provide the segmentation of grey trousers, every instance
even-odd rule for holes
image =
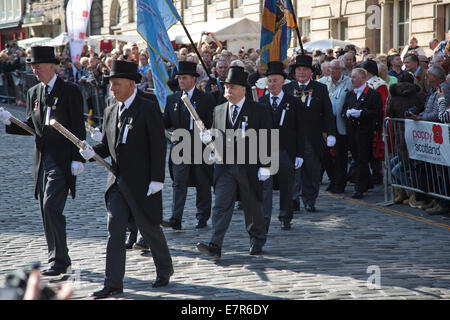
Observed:
[[[250,237],[250,245],[255,244],[262,246],[266,243],[266,225],[263,214],[262,201],[258,200],[255,193],[251,188],[248,180],[247,173],[244,166],[240,165],[230,165],[227,171],[222,174],[216,182],[215,189],[215,201],[212,212],[212,218],[213,234],[210,242],[222,247],[223,241],[231,221],[236,199],[238,189],[239,191],[244,213],[246,229]]]
[[[280,209],[278,217],[280,221],[283,220],[291,221],[293,216],[292,209],[292,200],[294,181],[294,164],[288,154],[285,150],[281,150],[280,153],[279,166],[279,170],[276,176],[280,191]],[[264,218],[268,229],[270,224],[273,206],[272,202],[273,186],[273,182],[274,178],[272,176],[264,182],[263,189],[263,202]]]
[[[123,280],[125,272],[126,250],[125,244],[126,228],[129,220],[129,216],[132,215],[140,232],[146,243],[150,248],[155,265],[157,275],[166,276],[173,271],[172,261],[165,237],[160,225],[155,225],[148,223],[146,218],[141,216],[140,210],[136,210],[136,206],[134,202],[127,193],[127,191],[116,183],[108,191],[106,195],[106,205],[108,213],[108,236],[106,254],[106,264],[105,279],[104,283],[105,287],[123,288]]]
[[[68,252],[66,237],[66,220],[63,212],[68,194],[69,188],[63,172],[56,164],[52,157],[48,154],[42,153],[42,164],[38,174],[38,197],[43,224],[46,239],[48,248],[48,262],[51,268],[56,269],[64,269],[71,264],[71,261]]]
[[[172,213],[172,217],[181,221],[182,219],[187,193],[188,183],[191,169],[193,171],[196,181],[196,209],[197,207],[196,218],[199,219],[208,220],[211,215],[211,208],[212,202],[210,181],[201,165],[193,165],[181,164],[177,165],[173,164],[172,169],[174,179],[173,184],[173,194]]]

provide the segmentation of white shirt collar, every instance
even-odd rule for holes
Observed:
[[[195,85],[192,89],[187,92],[187,93],[189,100],[192,98],[193,93],[195,89]],[[183,96],[185,92],[186,91],[183,91]]]
[[[245,95],[244,98],[239,101],[239,102],[235,104],[237,107],[238,115],[237,113],[236,119],[237,119],[245,101]],[[230,102],[228,102],[228,107],[230,119],[232,119],[232,106],[234,105]]]
[[[282,100],[284,96],[284,93],[282,89],[281,92],[277,95],[275,96],[279,98],[276,101],[278,106]],[[273,96],[271,92],[270,95],[270,102],[272,105],[273,101],[272,97],[274,97],[274,94]]]
[[[123,102],[125,106],[123,110],[122,109],[122,113],[125,109],[128,109],[134,100],[137,94],[137,90],[135,87],[133,94],[127,99]],[[121,114],[120,109],[119,110],[119,114]]]
[[[304,85],[305,85],[306,88],[310,82],[310,81],[309,79],[306,83],[302,84],[302,83],[298,81],[299,86]]]
[[[47,94],[48,94],[52,91],[56,81],[57,77],[56,73],[55,73],[51,80],[47,83],[48,90],[47,88]],[[46,86],[44,85],[46,84],[42,83],[44,87]]]
[[[367,84],[366,81],[361,87],[357,88],[354,89],[354,91],[356,94],[359,99],[360,94],[361,95],[365,88]]]

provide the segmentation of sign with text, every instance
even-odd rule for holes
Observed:
[[[450,166],[450,134],[449,125],[445,124],[423,121],[405,120],[405,139],[407,146],[409,157],[413,159],[446,166]]]
[[[66,10],[67,15],[66,19],[67,23],[67,28],[69,37],[70,45],[70,50],[72,62],[79,61],[81,57],[81,55],[85,41],[86,30],[89,20],[89,15],[92,3],[92,0],[69,0]]]

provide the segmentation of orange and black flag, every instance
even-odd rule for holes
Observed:
[[[287,52],[291,39],[292,28],[296,28],[296,22],[291,5],[291,1],[287,0],[266,0],[264,6],[262,20],[260,50],[260,59],[262,64],[267,66],[270,61],[277,61],[286,62],[287,58]]]

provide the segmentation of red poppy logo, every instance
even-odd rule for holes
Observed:
[[[435,143],[439,144],[443,144],[442,127],[439,125],[433,125],[432,129],[433,133],[433,138]]]
[[[87,10],[83,10],[82,15],[82,17],[87,18],[88,16],[88,11]]]

